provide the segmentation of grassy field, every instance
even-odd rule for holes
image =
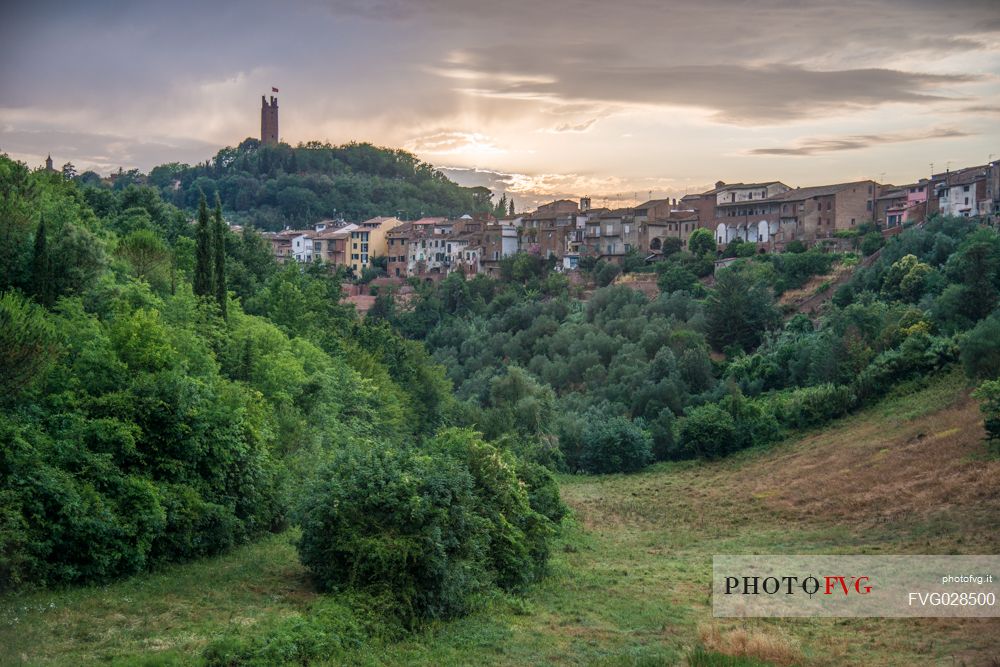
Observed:
[[[761,451],[751,451],[719,463],[662,464],[638,475],[562,478],[563,497],[575,513],[556,546],[550,578],[521,598],[499,596],[484,602],[482,610],[458,621],[437,624],[403,639],[377,639],[350,660],[353,664],[656,665],[664,664],[957,665],[1000,665],[1000,619],[846,619],[712,620],[709,588],[713,553],[887,553],[1000,553],[1000,461],[986,459],[980,418],[959,374],[950,374],[926,387],[903,390],[867,411]],[[284,619],[307,613],[316,596],[295,556],[292,532],[235,551],[227,556],[172,568],[107,586],[25,594],[0,600],[0,664],[190,664],[209,641],[225,634],[261,632]],[[703,656],[749,656],[729,664]]]

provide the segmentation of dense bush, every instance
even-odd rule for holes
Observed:
[[[690,409],[685,417],[680,421],[679,434],[682,454],[687,457],[708,458],[717,458],[735,451],[738,445],[738,437],[736,425],[731,415],[716,404],[708,404]]]
[[[473,595],[494,584],[509,590],[518,590],[544,574],[553,522],[532,508],[532,490],[537,507],[557,519],[563,514],[549,479],[529,467],[531,487],[517,477],[517,458],[482,441],[472,432],[449,428],[427,443],[427,453],[378,445],[352,446],[338,452],[304,496],[298,515],[303,529],[298,553],[322,590],[361,590],[394,598],[399,615],[409,624],[421,618],[446,618],[468,611]]]
[[[961,344],[961,358],[967,377],[981,379],[989,379],[1000,377],[1000,311],[981,321],[970,331],[966,334]]]
[[[603,415],[593,415],[588,421],[582,435],[578,463],[580,470],[590,473],[636,472],[652,461],[652,442],[650,436],[640,426],[624,417],[607,417]]]
[[[984,426],[986,433],[986,439],[994,451],[1000,451],[1000,380],[988,380],[983,382],[972,395],[981,401],[980,409],[984,417]]]
[[[827,384],[817,386],[805,387],[780,393],[771,398],[771,405],[775,415],[782,424],[790,428],[806,428],[823,424],[850,411],[856,404],[856,397],[848,386]]]
[[[336,453],[311,488],[304,493],[297,515],[303,531],[298,546],[300,557],[321,590],[367,589],[374,595],[391,595],[397,602],[399,614],[410,622],[423,617],[450,617],[468,611],[471,595],[492,583],[486,568],[488,521],[475,512],[474,480],[467,467],[454,460],[372,444],[348,447]]]

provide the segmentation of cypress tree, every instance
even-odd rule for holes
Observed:
[[[53,299],[53,280],[51,260],[47,248],[47,237],[45,221],[41,218],[36,232],[32,265],[32,288],[40,305],[51,306]]]
[[[223,318],[227,318],[227,293],[225,275],[225,238],[226,226],[223,220],[221,202],[217,193],[214,216],[214,263],[215,293]]]
[[[212,230],[210,229],[206,198],[202,192],[200,199],[196,235],[196,260],[193,289],[195,294],[201,296],[214,296],[214,282],[212,240]]]

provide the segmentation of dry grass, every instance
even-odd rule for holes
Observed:
[[[801,664],[804,658],[796,642],[778,630],[760,627],[740,627],[725,629],[713,624],[699,627],[699,638],[706,648],[731,656],[756,658],[777,665],[785,666]]]

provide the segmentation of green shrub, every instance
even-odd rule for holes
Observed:
[[[873,254],[884,246],[884,240],[881,234],[875,230],[866,234],[861,240],[859,248],[862,253],[866,256]]]
[[[739,445],[738,436],[735,423],[730,413],[715,404],[707,404],[690,409],[680,422],[679,433],[681,455],[685,457],[716,458],[726,455],[736,450]]]
[[[531,509],[547,518],[557,526],[567,514],[567,508],[560,498],[558,483],[548,468],[540,464],[528,461],[518,460],[516,471],[518,479],[525,485]]]
[[[788,428],[805,428],[823,424],[835,418],[848,413],[856,404],[856,397],[848,386],[828,384],[801,388],[782,393],[771,399],[771,405],[778,420]]]
[[[518,461],[513,455],[484,442],[478,433],[467,429],[449,428],[441,431],[426,445],[436,460],[450,458],[464,465],[471,474],[473,482],[472,510],[486,521],[485,543],[487,558],[495,583],[505,590],[520,590],[543,575],[549,554],[548,541],[552,532],[552,522],[532,508],[527,486],[517,475]],[[545,487],[545,479],[535,471],[538,487]],[[558,508],[552,506],[550,498],[549,510],[558,513]]]
[[[621,416],[609,417],[593,415],[588,421],[583,433],[578,467],[589,473],[600,474],[638,471],[652,461],[652,443],[649,434],[631,420]]]
[[[308,568],[321,591],[356,589],[394,597],[399,615],[410,625],[421,618],[447,618],[467,612],[471,595],[493,583],[487,564],[489,522],[476,512],[475,481],[467,468],[456,460],[373,444],[349,446],[335,454],[311,487],[304,493],[298,514],[303,534],[297,546],[301,562]]]
[[[981,401],[980,409],[984,417],[984,424],[987,442],[994,451],[1000,451],[1000,380],[988,380],[983,382],[972,395]]]
[[[966,334],[961,343],[961,360],[967,376],[971,378],[982,379],[995,378],[1000,376],[1000,313],[996,313],[990,317],[980,321],[973,329]]]

